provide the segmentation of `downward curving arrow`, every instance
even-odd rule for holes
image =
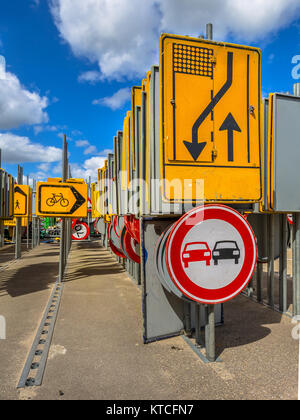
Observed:
[[[241,130],[238,125],[231,113],[229,113],[226,118],[219,130],[220,131],[228,131],[228,162],[232,162],[234,161],[233,140],[233,131],[241,132]]]
[[[184,141],[184,144],[195,161],[196,161],[206,146],[207,142],[198,143],[198,131],[200,127],[209,115],[210,115],[214,108],[220,101],[230,88],[232,86],[233,74],[233,53],[228,51],[227,58],[227,79],[225,83],[216,95],[214,96],[209,104],[201,114],[194,124],[192,130],[192,142]]]

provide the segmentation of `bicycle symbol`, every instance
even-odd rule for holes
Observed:
[[[68,200],[65,198],[64,198],[62,193],[58,194],[53,193],[51,198],[50,196],[46,201],[47,206],[51,207],[55,205],[56,204],[61,203],[59,204],[63,207],[67,207],[69,204],[69,200]]]

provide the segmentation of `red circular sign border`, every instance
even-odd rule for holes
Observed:
[[[80,241],[85,240],[88,238],[89,234],[89,228],[87,224],[83,222],[77,222],[72,229],[78,224],[83,225],[86,227],[87,231],[87,232],[85,236],[85,237],[79,239],[74,237],[72,233],[72,239],[76,241]]]
[[[128,229],[126,229],[126,232],[124,238],[124,242],[126,251],[131,260],[132,260],[138,264],[142,263],[141,262],[141,259],[134,251],[131,245],[131,240],[134,239],[135,241],[135,238],[133,237]]]
[[[209,205],[199,208],[191,210],[175,223],[167,241],[166,250],[166,260],[168,272],[176,287],[187,297],[201,303],[210,304],[222,303],[232,299],[236,296],[247,286],[253,275],[256,266],[257,256],[257,250],[255,236],[251,227],[241,214],[229,207],[222,205]],[[222,212],[223,216],[222,220],[226,221],[234,226],[239,232],[243,241],[245,249],[245,260],[242,268],[235,280],[225,287],[217,290],[210,290],[199,287],[189,279],[183,269],[181,261],[181,246],[178,246],[178,243],[183,243],[177,237],[179,229],[182,229],[182,224],[184,227],[184,238],[193,225],[187,226],[183,223],[194,214],[195,222],[212,219],[216,219],[216,213]],[[249,249],[245,245],[245,241],[244,234],[249,237],[254,246]],[[171,262],[169,256],[171,244],[174,240],[177,245],[172,252]],[[173,265],[173,272],[176,272],[177,277],[172,273],[171,264]],[[201,299],[195,290],[202,293]],[[240,281],[242,277],[247,277],[246,281]],[[185,288],[188,284],[189,292]],[[208,216],[211,212],[214,217]],[[246,275],[247,271],[249,271],[249,275]]]

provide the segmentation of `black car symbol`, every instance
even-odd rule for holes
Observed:
[[[238,264],[240,257],[240,250],[238,247],[237,243],[234,241],[221,241],[216,243],[214,248],[213,250],[212,257],[214,261],[214,265],[218,265],[219,260],[235,260],[235,264]]]

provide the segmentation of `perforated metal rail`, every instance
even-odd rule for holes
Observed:
[[[54,329],[62,294],[64,283],[56,283],[54,287],[37,333],[23,369],[17,388],[24,388],[26,387],[41,386],[43,378]]]

